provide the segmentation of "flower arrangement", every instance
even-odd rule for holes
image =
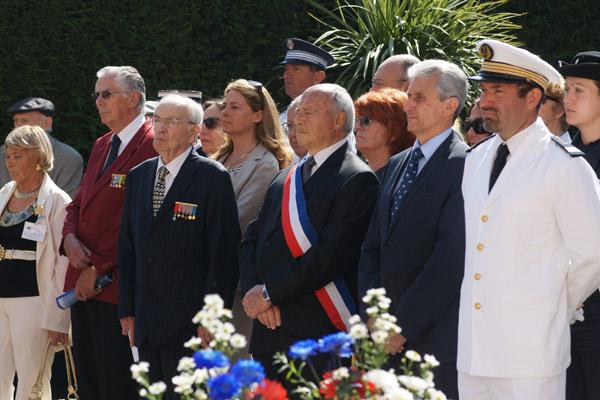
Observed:
[[[179,362],[177,370],[180,374],[171,379],[181,400],[198,400],[213,399],[217,400],[240,399],[288,400],[287,392],[279,382],[266,380],[263,365],[254,360],[240,359],[234,364],[230,366],[230,357],[246,345],[246,337],[236,332],[234,326],[228,321],[233,317],[231,311],[224,308],[223,300],[217,295],[206,295],[204,308],[193,317],[193,322],[205,328],[214,338],[206,349],[201,349],[201,339],[195,336],[183,345],[194,352],[192,357],[183,357]],[[154,400],[161,400],[168,386],[163,382],[150,383],[148,375],[150,365],[144,361],[131,366],[132,376],[141,387],[139,392],[141,397]]]
[[[357,316],[353,316],[349,333],[341,332],[328,335],[318,340],[309,339],[300,341],[291,346],[287,355],[279,352],[275,357],[275,361],[281,364],[281,371],[287,371],[287,379],[298,386],[297,392],[302,399],[377,399],[396,400],[421,399],[446,400],[446,396],[435,388],[431,369],[440,364],[433,355],[421,356],[413,351],[407,351],[402,361],[401,374],[383,368],[390,356],[386,347],[388,338],[402,331],[396,324],[396,318],[388,313],[390,301],[385,295],[385,289],[371,289],[363,299],[369,306],[367,313],[369,317],[368,326]],[[266,380],[263,366],[258,361],[241,359],[231,366],[229,358],[246,345],[246,337],[235,332],[235,328],[229,321],[232,317],[231,311],[224,308],[222,299],[217,295],[206,295],[204,308],[192,320],[207,330],[214,339],[209,344],[208,348],[201,349],[201,338],[194,337],[184,344],[194,352],[193,357],[185,357],[180,360],[177,370],[180,374],[171,379],[181,400],[229,399],[246,400],[288,400],[287,392],[279,382]],[[142,362],[131,366],[132,376],[140,385],[140,396],[154,400],[161,400],[167,388],[164,382],[151,383],[148,378],[149,364]],[[319,378],[311,360],[317,354],[329,355],[331,369]],[[305,378],[305,370],[312,375],[312,379]]]
[[[402,361],[402,374],[398,376],[393,369],[387,370],[381,369],[389,359],[390,355],[386,347],[388,338],[402,331],[396,324],[396,318],[388,313],[391,300],[385,296],[385,289],[370,289],[362,300],[370,306],[366,311],[369,317],[369,327],[356,315],[350,318],[350,333],[341,332],[325,336],[319,340],[303,340],[292,345],[288,353],[292,360],[285,354],[279,353],[276,357],[276,362],[282,364],[282,369],[287,371],[287,378],[299,386],[298,392],[303,399],[372,399],[403,400],[422,399],[445,400],[447,396],[435,389],[432,369],[440,364],[433,355],[426,355],[422,358],[416,351],[407,351]],[[319,378],[310,358],[318,353],[329,354],[334,368]],[[309,381],[302,372],[308,367],[314,377]],[[352,358],[347,367],[342,364],[342,358]],[[296,365],[296,360],[300,360],[300,365]]]

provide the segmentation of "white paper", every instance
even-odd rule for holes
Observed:
[[[25,222],[24,231],[23,229],[22,238],[39,242],[41,242],[44,240],[47,229],[47,226],[42,224],[36,224],[29,222]]]

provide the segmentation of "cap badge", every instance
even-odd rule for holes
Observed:
[[[291,50],[294,48],[294,44],[292,40],[290,39],[288,39],[287,42],[287,47],[290,51]]]
[[[491,60],[493,56],[493,51],[491,47],[487,44],[484,44],[480,46],[479,51],[483,58],[487,61]]]

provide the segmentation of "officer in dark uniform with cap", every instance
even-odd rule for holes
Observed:
[[[38,97],[29,97],[14,104],[5,111],[9,114],[12,114],[15,128],[25,125],[36,125],[41,127],[47,134],[52,146],[54,157],[54,165],[52,170],[48,171],[49,176],[60,188],[66,192],[73,198],[76,193],[81,181],[83,173],[83,160],[81,156],[75,149],[51,136],[52,125],[55,108],[51,101]],[[0,188],[12,180],[5,165],[5,159],[4,146],[0,146]]]
[[[565,87],[567,92],[564,101],[567,122],[571,125],[576,126],[579,130],[571,143],[584,153],[584,157],[595,171],[596,175],[600,178],[600,52],[594,51],[578,53],[570,63],[559,61],[559,71],[566,79]],[[574,400],[600,399],[600,381],[598,372],[600,368],[600,290],[596,290],[584,303],[583,312],[584,320],[576,322],[571,326],[571,364],[567,371],[567,399]],[[578,207],[576,198],[574,207]]]

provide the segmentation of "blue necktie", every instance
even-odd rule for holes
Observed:
[[[397,189],[395,193],[390,211],[390,226],[394,218],[404,196],[416,178],[420,159],[424,156],[421,149],[417,147],[412,150],[411,157],[405,170],[401,178]]]
[[[115,160],[118,156],[118,152],[121,142],[120,138],[115,134],[113,134],[113,136],[111,140],[111,148],[105,165],[100,175],[101,177],[103,174]]]
[[[314,157],[310,156],[306,159],[306,160],[304,164],[302,166],[301,175],[302,179],[302,183],[305,184],[307,180],[311,177],[312,169],[316,164]]]
[[[153,217],[157,217],[156,216],[163,202],[166,192],[166,177],[169,173],[168,169],[163,165],[159,170],[158,178],[153,192]]]

